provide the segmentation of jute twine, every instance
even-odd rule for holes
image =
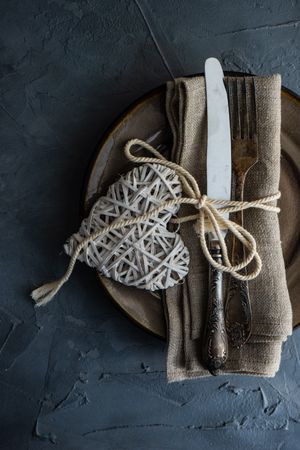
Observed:
[[[38,306],[47,304],[51,300],[70,277],[73,271],[77,258],[90,242],[111,231],[137,224],[155,217],[162,211],[173,206],[186,204],[193,205],[197,211],[197,214],[174,219],[173,222],[179,223],[197,220],[195,228],[197,232],[202,250],[208,262],[217,269],[223,272],[230,273],[235,279],[248,281],[257,277],[261,270],[262,264],[261,259],[257,251],[256,242],[253,236],[241,226],[229,219],[224,219],[223,213],[230,213],[245,210],[249,208],[256,208],[277,213],[281,210],[276,206],[269,204],[280,198],[280,192],[249,202],[243,201],[236,201],[208,198],[205,194],[201,194],[197,181],[189,172],[179,165],[166,159],[154,148],[149,144],[139,139],[131,139],[125,146],[124,151],[127,158],[131,161],[137,163],[155,163],[163,165],[173,170],[180,179],[185,196],[166,201],[142,215],[128,219],[114,222],[109,225],[94,232],[79,243],[70,259],[69,265],[64,275],[60,279],[46,284],[34,290],[31,295]],[[227,229],[240,241],[247,250],[245,257],[238,265],[232,265],[229,259],[227,246],[221,229]],[[209,251],[205,234],[212,231],[217,235],[222,252],[224,264],[219,263],[213,259]],[[147,150],[155,157],[141,157],[133,155],[131,148],[136,145]],[[253,261],[254,265],[253,269],[245,274],[238,273]]]

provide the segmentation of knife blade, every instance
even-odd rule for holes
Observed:
[[[231,180],[232,166],[230,120],[227,93],[225,88],[223,71],[220,62],[215,58],[208,58],[205,63],[205,75],[207,106],[207,159],[206,163],[207,175],[207,196],[214,199],[231,200]],[[204,338],[204,360],[207,368],[213,375],[217,375],[219,370],[224,367],[228,354],[228,344],[225,325],[222,281],[222,272],[211,266],[209,270],[209,291],[206,324]],[[213,232],[208,232],[210,254],[216,262],[222,263],[222,254],[218,236]],[[224,212],[223,217],[227,219],[230,215]],[[228,230],[222,230],[223,238]]]

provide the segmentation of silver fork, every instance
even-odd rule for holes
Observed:
[[[233,198],[239,201],[243,201],[246,176],[251,167],[255,165],[258,160],[258,144],[256,122],[256,110],[255,83],[253,77],[234,78],[229,77],[227,80],[227,90],[229,98],[229,105],[231,129],[232,141],[232,157],[235,180],[234,186],[235,186]],[[251,332],[251,322],[252,318],[251,307],[248,285],[248,282],[238,280],[230,276],[227,296],[225,304],[225,315],[226,327],[229,343],[234,347],[239,348],[246,343],[250,336]],[[233,237],[232,246],[232,256],[233,264],[237,264],[245,257],[245,248]],[[235,213],[234,221],[243,226],[243,211]],[[246,273],[246,268],[239,273]]]

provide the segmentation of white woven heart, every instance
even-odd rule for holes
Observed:
[[[162,211],[157,216],[138,224],[111,231],[90,242],[78,259],[95,268],[102,274],[126,285],[153,291],[174,286],[188,274],[189,253],[182,240],[178,234],[167,229],[167,225],[170,219],[178,210],[178,206],[173,206]],[[79,233],[74,234],[64,246],[66,253],[71,256],[78,243],[93,232],[122,219],[140,216],[168,200],[181,197],[182,193],[181,183],[173,170],[159,164],[144,164],[133,169],[115,183],[110,186],[106,196],[102,196],[94,205],[88,217],[82,221]]]

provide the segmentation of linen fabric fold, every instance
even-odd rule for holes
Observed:
[[[244,210],[244,227],[254,236],[263,265],[259,276],[248,283],[252,310],[252,332],[249,340],[242,348],[238,349],[229,346],[229,354],[225,369],[219,373],[242,373],[269,377],[274,376],[280,364],[282,342],[292,333],[292,311],[287,286],[280,237],[279,223],[277,214],[255,209]],[[208,264],[201,250],[197,235],[189,221],[180,225],[180,234],[190,253],[190,268],[184,284],[168,289],[165,294],[164,305],[168,331],[167,374],[168,382],[211,375],[202,364],[203,333],[205,324],[208,293]],[[177,79],[167,83],[166,100],[166,113],[173,136],[173,144],[170,159],[187,169],[197,180],[202,193],[206,193],[206,167],[207,127],[205,77],[194,77]],[[258,141],[258,162],[252,167],[247,175],[244,192],[244,201],[250,201],[277,192],[279,187],[280,168],[281,82],[279,74],[268,77],[254,77]],[[183,206],[178,215],[192,214],[188,206]],[[224,280],[225,292],[228,279],[226,274]]]

